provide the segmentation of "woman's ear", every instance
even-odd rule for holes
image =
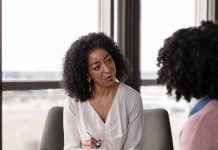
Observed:
[[[87,72],[86,74],[87,78],[90,78],[90,76]]]

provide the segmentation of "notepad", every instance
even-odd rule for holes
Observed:
[[[82,150],[79,148],[72,148],[69,150]],[[101,149],[98,150],[108,150],[105,148]],[[95,149],[85,149],[88,150],[97,150]]]

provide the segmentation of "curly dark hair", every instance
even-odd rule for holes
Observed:
[[[98,48],[102,48],[106,50],[111,56],[113,59],[115,63],[116,69],[116,77],[119,81],[127,78],[131,70],[131,67],[128,60],[124,57],[123,53],[113,40],[111,39],[103,33],[89,33],[88,35],[80,37],[79,39],[72,43],[72,44],[66,53],[64,60],[63,69],[63,75],[62,73],[63,78],[61,84],[62,86],[65,90],[69,97],[74,97],[78,103],[78,101],[84,102],[91,97],[93,93],[89,92],[89,82],[88,82],[86,73],[88,73],[88,62],[89,54],[94,50]],[[93,84],[92,81],[91,84]]]
[[[200,27],[192,27],[178,30],[170,37],[165,40],[164,45],[158,52],[157,65],[161,68],[158,72],[157,84],[161,85],[165,84],[167,88],[167,94],[171,95],[172,92],[175,88],[176,100],[179,101],[182,95],[189,103],[192,96],[198,99],[208,94],[210,98],[214,99],[218,99],[218,23],[214,23],[211,21],[202,21]]]

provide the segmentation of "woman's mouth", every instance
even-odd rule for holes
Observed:
[[[105,80],[110,81],[112,80],[113,76],[112,74],[111,76],[110,76],[106,78],[105,79]]]

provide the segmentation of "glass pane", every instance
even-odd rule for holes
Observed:
[[[190,111],[193,106],[194,106],[195,102],[193,101],[192,101],[189,103],[187,103],[184,99],[183,97],[180,101],[181,102],[175,102],[175,95],[173,95],[169,97],[166,94],[166,87],[162,86],[141,86],[141,94],[143,102],[143,105],[144,109],[162,108],[168,111],[170,120],[172,134],[173,140],[174,150],[179,150],[179,138],[180,132],[182,128],[188,117]]]
[[[7,91],[3,92],[2,110],[3,142],[3,150],[12,150],[14,149],[19,150],[38,150],[46,117],[49,109],[53,106],[63,106],[64,102],[65,94],[63,90],[59,89],[48,89],[46,90],[40,90],[18,91]]]
[[[90,32],[97,32],[98,26],[98,0],[34,0],[4,0],[2,3],[2,43],[3,65],[2,67],[3,71],[3,80],[14,80],[12,81],[21,80],[60,80],[61,78],[62,60],[67,49],[69,48],[70,44],[82,35],[86,35]]]
[[[177,30],[182,28],[186,28],[195,25],[195,0],[157,0],[153,1],[149,0],[141,0],[141,26],[140,30],[141,38],[140,36],[141,61],[140,63],[141,79],[157,79],[157,70],[159,69],[156,64],[157,64],[157,60],[158,50],[163,46],[164,40],[170,36]],[[175,96],[168,97],[165,93],[166,93],[166,87],[162,86],[141,86],[141,93],[143,101],[144,108],[163,108],[167,110],[169,114],[170,120],[173,139],[174,149],[179,150],[179,138],[180,132],[183,126],[187,119],[189,113],[194,104],[192,104],[196,101],[192,101],[192,103],[188,103],[183,99],[179,102],[175,102]]]
[[[157,0],[153,1],[149,0],[141,0],[141,33],[140,31],[141,37],[141,75],[141,79],[156,79],[157,75],[157,57],[158,51],[163,45],[164,39],[172,35],[172,33],[181,28],[186,28],[195,25],[195,0]]]

